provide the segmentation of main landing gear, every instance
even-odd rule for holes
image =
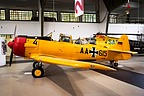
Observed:
[[[116,68],[118,67],[118,62],[116,61],[110,61],[110,66]]]
[[[33,64],[32,75],[34,78],[38,78],[43,77],[44,73],[44,69],[42,67],[42,62],[35,61]]]

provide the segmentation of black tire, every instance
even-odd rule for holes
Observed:
[[[110,66],[114,68],[117,68],[118,67],[118,63],[114,63],[114,61],[110,61]]]
[[[33,64],[33,68],[35,68],[42,67],[42,63],[41,62],[35,61]]]
[[[32,71],[32,76],[35,78],[40,78],[44,76],[44,69],[39,67],[38,68],[34,68]]]
[[[114,67],[118,68],[116,67],[118,67],[118,63],[114,63],[113,66]]]

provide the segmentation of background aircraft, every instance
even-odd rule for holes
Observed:
[[[14,54],[18,56],[22,56],[22,57],[34,59],[35,61],[33,64],[32,76],[36,78],[41,77],[44,75],[44,70],[42,67],[42,63],[56,64],[61,65],[70,66],[78,68],[89,69],[111,70],[115,70],[115,69],[99,64],[87,62],[81,62],[84,61],[90,61],[103,60],[107,60],[111,62],[109,63],[115,67],[119,66],[118,65],[118,60],[126,60],[131,58],[131,54],[134,54],[135,52],[128,51],[130,50],[128,38],[126,35],[122,35],[118,42],[112,46],[106,46],[106,44],[101,43],[95,44],[91,44],[84,42],[79,38],[80,39],[75,40],[75,42],[74,44],[71,36],[66,36],[62,34],[60,36],[60,40],[58,41],[54,41],[50,38],[52,37],[39,37],[21,36],[17,36],[13,41],[8,43],[8,45],[12,50],[10,58],[10,66],[12,62],[13,54]]]

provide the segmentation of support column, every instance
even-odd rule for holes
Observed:
[[[126,22],[129,23],[130,23],[130,14],[128,13],[126,18]]]
[[[80,22],[84,22],[82,20],[82,16],[84,15],[82,15],[78,17]]]
[[[33,18],[34,17],[38,17],[37,14],[37,10],[33,10],[32,13]]]
[[[100,4],[99,6],[99,0],[97,0],[96,4],[95,2],[96,10],[95,9],[96,13],[96,22],[99,23],[100,21],[99,15],[100,17],[99,12],[99,10],[100,6],[99,8]]]
[[[5,20],[10,20],[10,11],[11,10],[7,9],[5,11]]]
[[[59,11],[57,11],[57,21],[62,21],[61,18],[61,12]]]
[[[39,2],[39,20],[40,26],[41,36],[43,36],[44,32],[44,14],[43,16],[44,8],[44,4],[43,6],[44,2],[43,4],[44,0],[39,0],[38,4]]]

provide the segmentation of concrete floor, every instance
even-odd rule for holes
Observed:
[[[113,77],[113,72],[109,71],[105,71],[101,72],[93,70],[87,70],[77,69],[69,67],[52,65],[46,65],[44,66],[45,72],[45,77],[41,78],[34,78],[29,74],[24,74],[30,72],[31,72],[32,66],[32,62],[26,63],[13,64],[12,67],[0,67],[0,96],[144,96],[144,87],[138,86],[124,81],[120,79],[116,78]],[[128,79],[128,81],[134,78],[134,82],[139,83],[144,84],[144,78],[143,80],[144,74],[144,57],[140,56],[142,57],[134,57],[130,60],[126,61],[120,61],[119,64],[119,68],[117,72],[114,74],[119,73],[117,76],[120,78]],[[135,75],[135,73],[136,73],[140,74],[140,78]],[[131,73],[124,74],[125,71],[129,71]],[[137,82],[137,78],[141,79],[142,82],[138,81]],[[129,77],[127,76],[133,76],[130,78],[126,78],[124,77]],[[125,70],[124,72],[119,71],[121,70]]]

